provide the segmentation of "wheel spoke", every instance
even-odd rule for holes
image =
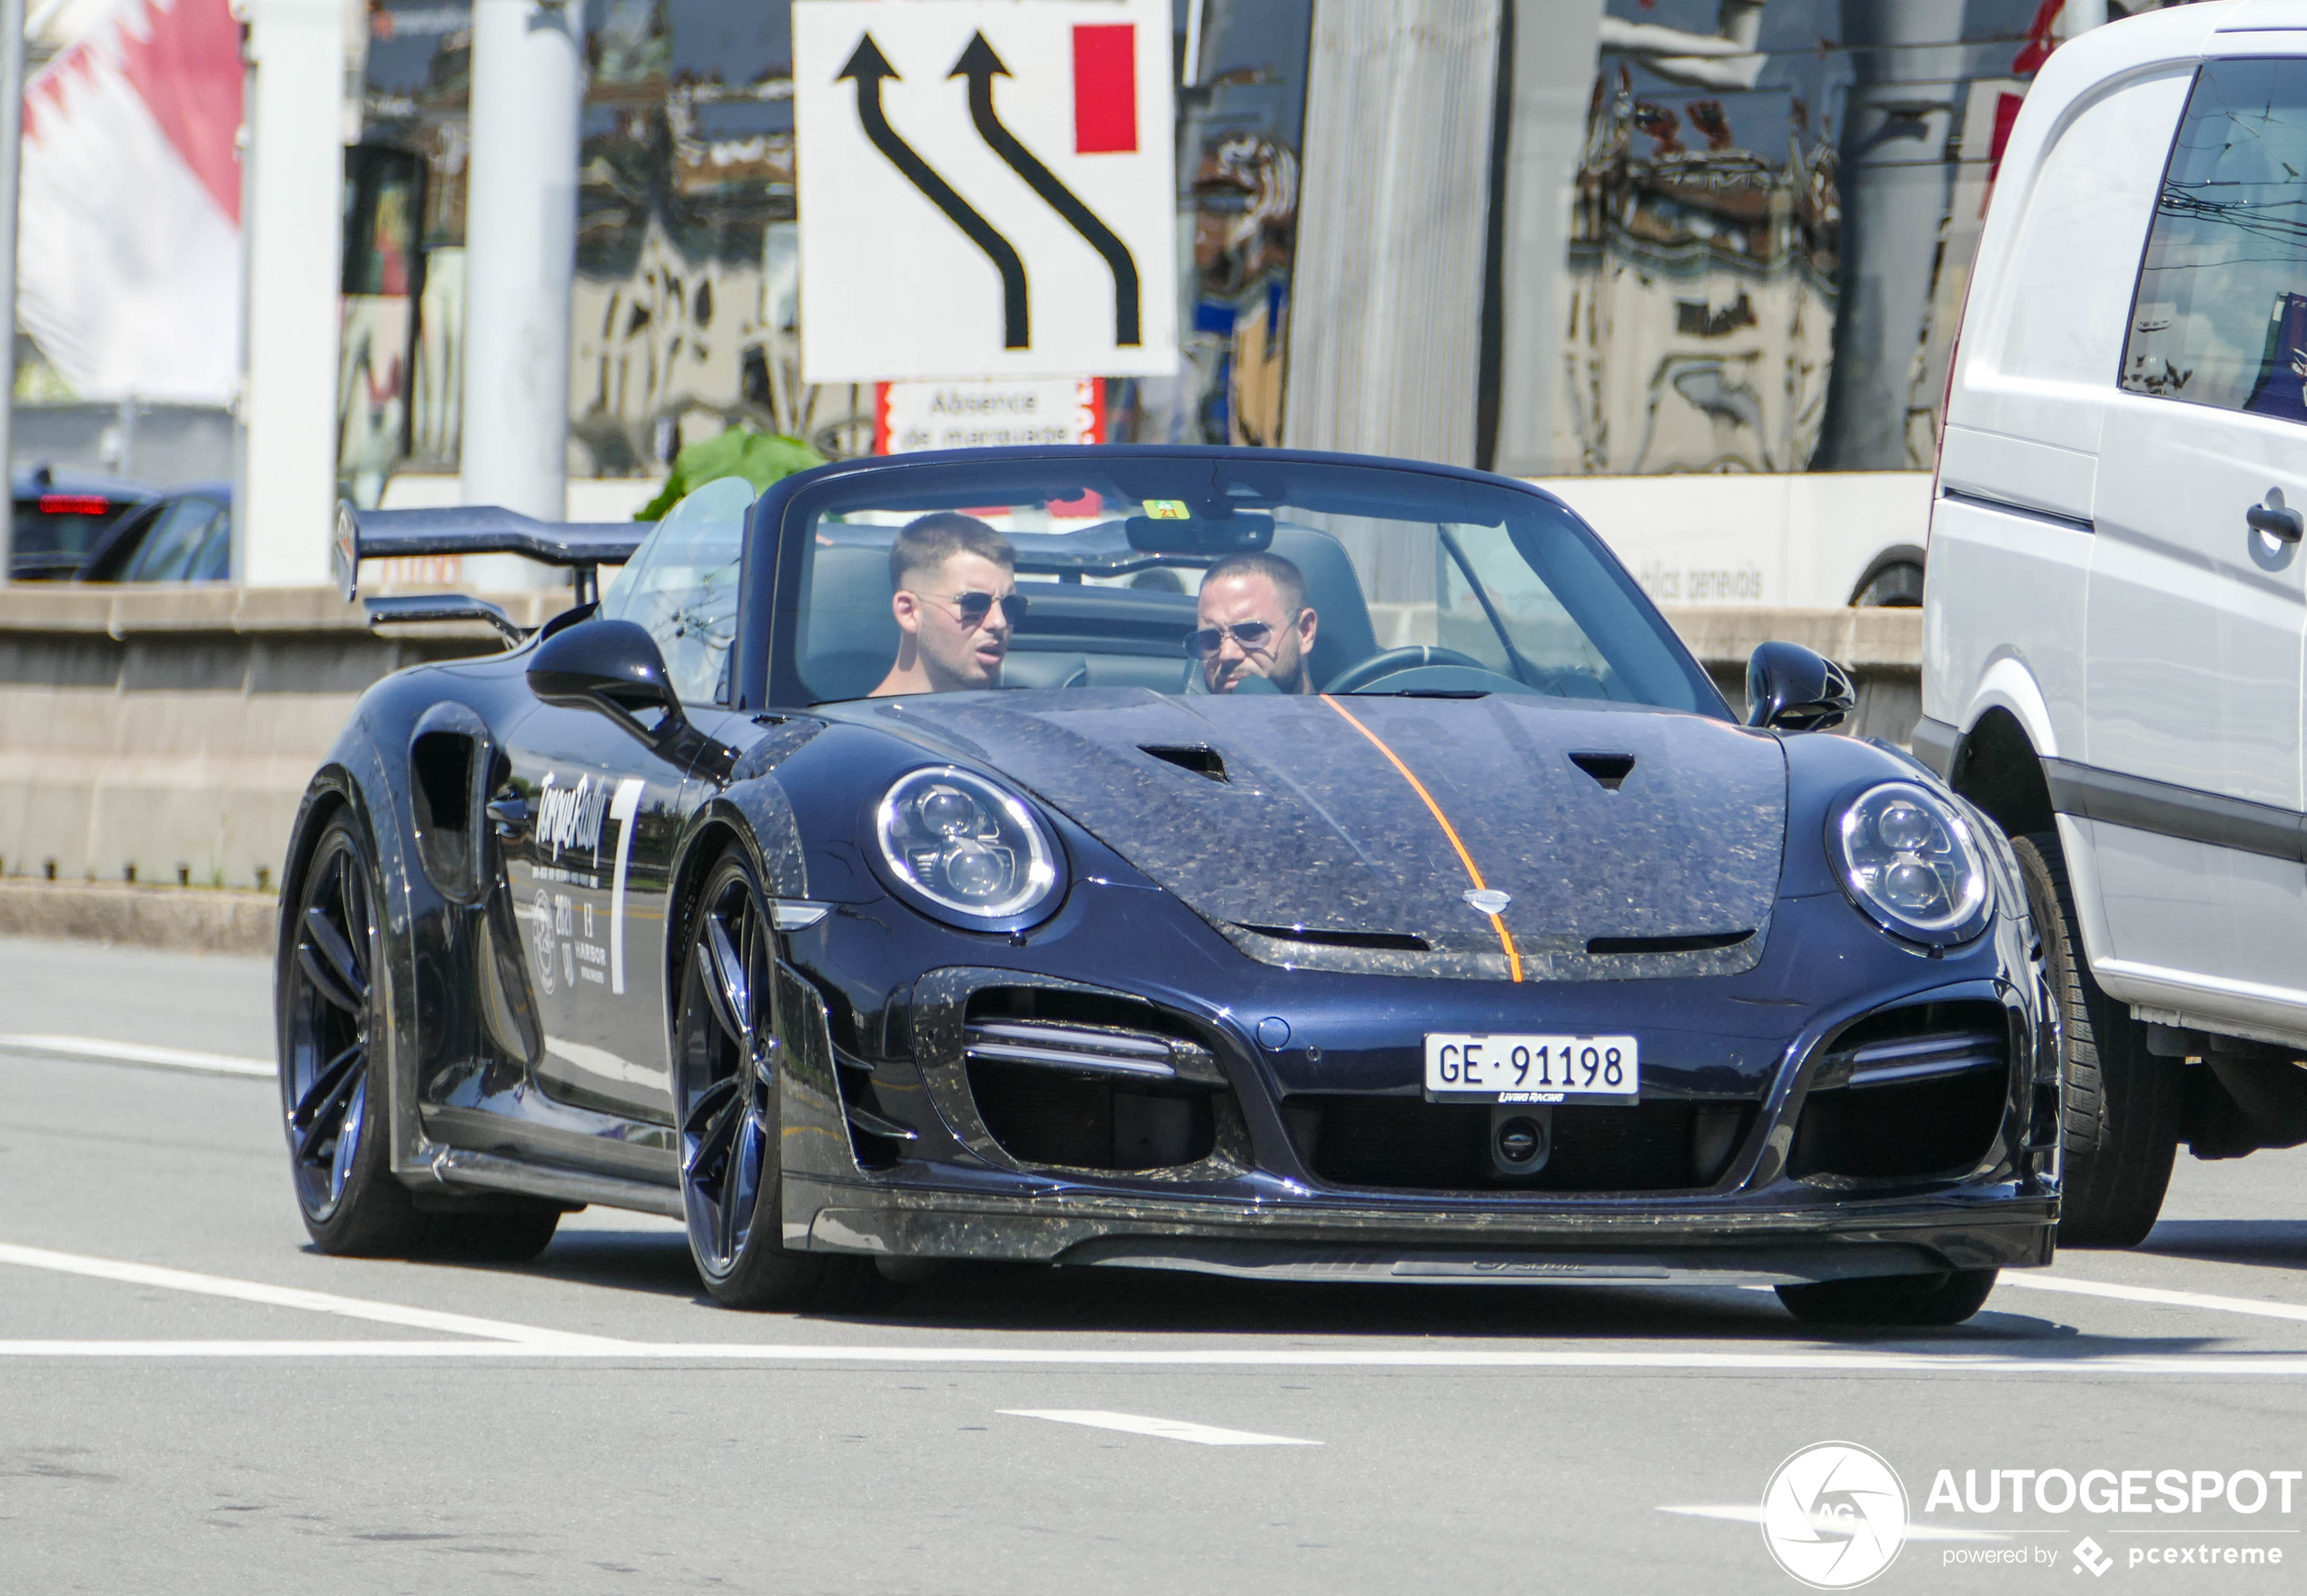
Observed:
[[[748,1097],[742,1098],[738,1115],[738,1133],[731,1150],[729,1170],[723,1182],[720,1255],[733,1263],[746,1222],[757,1194],[760,1146],[760,1125]]]
[[[698,1138],[696,1152],[689,1165],[692,1179],[702,1181],[710,1179],[716,1157],[725,1156],[741,1109],[741,1100],[732,1099],[723,1105]]]
[[[316,904],[307,909],[304,920],[308,935],[299,946],[312,947],[324,957],[340,988],[365,998],[368,984],[358,957],[350,943]]]
[[[703,922],[706,934],[703,948],[709,968],[703,973],[708,993],[723,1029],[742,1052],[746,1046],[750,1029],[751,1005],[745,964],[718,914],[708,914]]]
[[[291,1123],[300,1128],[309,1125],[319,1108],[341,1085],[343,1072],[358,1066],[365,1042],[356,1040],[317,1071],[312,1084],[301,1097],[291,1116]]]
[[[309,940],[300,939],[296,955],[298,964],[316,995],[332,1006],[356,1016],[365,1015],[365,1003],[343,987],[323,957],[316,952]]]
[[[365,1067],[347,1067],[327,1095],[314,1105],[310,1122],[303,1125],[297,1141],[296,1156],[300,1162],[312,1162],[317,1149],[333,1141],[350,1100],[365,1076]],[[365,1066],[364,1048],[356,1050],[358,1066]]]
[[[738,1083],[734,1078],[725,1078],[709,1084],[698,1093],[685,1119],[682,1129],[685,1137],[699,1138],[708,1134],[708,1124],[726,1108],[728,1097],[737,1090]]]

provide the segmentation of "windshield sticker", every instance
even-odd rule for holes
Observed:
[[[1144,512],[1149,519],[1184,520],[1193,519],[1190,509],[1185,501],[1173,500],[1149,500],[1144,502]]]

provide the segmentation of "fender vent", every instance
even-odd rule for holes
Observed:
[[[1569,760],[1608,791],[1619,790],[1634,768],[1637,761],[1634,756],[1621,752],[1569,752]]]
[[[1230,779],[1222,758],[1217,751],[1205,746],[1143,746],[1140,750],[1153,758],[1220,783],[1226,783]]]

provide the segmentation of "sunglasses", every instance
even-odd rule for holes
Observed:
[[[1252,620],[1227,626],[1217,626],[1201,629],[1188,634],[1185,642],[1186,651],[1194,658],[1205,659],[1217,654],[1229,636],[1247,652],[1264,652],[1273,637],[1275,629],[1268,622]]]
[[[988,592],[973,590],[946,597],[945,601],[953,604],[957,618],[965,629],[975,629],[984,625],[996,604],[1000,607],[1008,624],[1014,628],[1021,625],[1028,610],[1028,600],[1024,594],[1013,593],[997,599]]]

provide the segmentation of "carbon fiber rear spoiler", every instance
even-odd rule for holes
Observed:
[[[363,510],[340,500],[332,553],[332,576],[348,603],[358,595],[358,567],[362,560],[392,558],[508,553],[572,570],[579,603],[598,598],[597,568],[602,564],[620,564],[629,560],[653,526],[654,522],[547,523],[493,505],[403,510]]]

